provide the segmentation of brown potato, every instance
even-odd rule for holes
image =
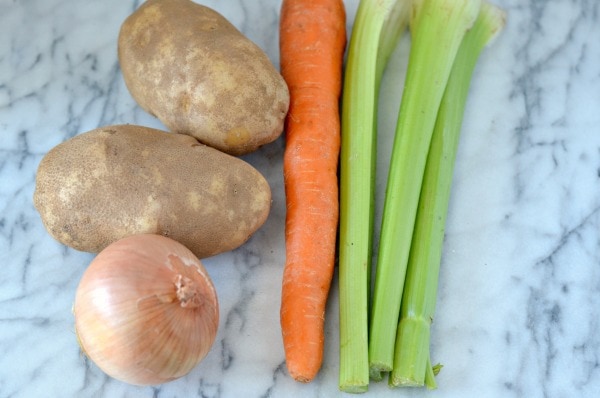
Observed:
[[[155,116],[172,132],[192,135],[201,142],[230,154],[241,155],[255,150],[259,147],[278,138],[283,130],[283,123],[289,107],[289,92],[286,83],[262,49],[247,38],[220,14],[211,9],[188,0],[148,0],[123,22],[120,30],[118,42],[118,54],[124,80],[132,96],[143,109]]]
[[[201,259],[236,248],[245,242],[265,221],[270,211],[271,191],[267,182],[259,172],[246,162],[200,143],[192,137],[134,125],[117,125],[96,129],[77,136],[55,147],[42,159],[37,172],[34,202],[46,228],[53,237],[64,244],[79,250],[97,253],[116,240],[133,234],[152,233],[167,236],[185,245]]]

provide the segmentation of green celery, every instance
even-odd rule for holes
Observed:
[[[464,112],[473,71],[481,52],[503,28],[505,24],[505,14],[503,10],[485,1],[481,7],[480,14],[472,28],[467,32],[458,51],[439,109],[428,155],[422,186],[401,307],[401,317],[396,341],[394,366],[389,382],[391,386],[425,386],[435,389],[436,385],[430,360],[430,327],[434,314],[446,218],[451,189],[452,177]]]
[[[403,287],[425,165],[437,113],[454,59],[466,31],[471,27],[479,12],[481,0],[414,0],[410,23],[411,45],[407,69],[390,165],[383,213],[369,336],[369,363],[373,373],[392,370],[395,344]]]
[[[383,71],[400,35],[406,28],[408,21],[409,0],[361,0],[350,39],[342,100],[342,133],[340,167],[340,222],[339,255],[340,333],[340,362],[339,389],[348,392],[363,392],[367,390],[369,381],[368,348],[368,319],[370,272],[371,266],[376,139],[376,121],[379,87]]]

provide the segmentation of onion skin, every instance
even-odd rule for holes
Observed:
[[[171,239],[159,235],[143,234],[124,238],[110,245],[97,255],[83,275],[76,293],[74,307],[75,327],[81,348],[94,363],[111,377],[134,385],[156,385],[184,376],[192,370],[208,353],[216,337],[219,321],[219,312],[217,295],[209,276],[200,261],[183,245]]]

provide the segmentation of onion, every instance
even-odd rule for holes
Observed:
[[[171,239],[158,235],[145,234],[127,237],[110,245],[97,255],[85,272],[77,289],[74,306],[75,327],[81,348],[96,365],[111,377],[131,384],[142,385],[160,384],[183,376],[188,373],[206,356],[215,340],[219,319],[219,312],[216,291],[203,265],[185,246]]]

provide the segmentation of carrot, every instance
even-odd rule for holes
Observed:
[[[286,258],[283,277],[280,316],[282,334],[288,372],[296,381],[309,382],[316,376],[322,364],[324,344],[324,321],[326,305],[334,270],[339,207],[337,170],[340,148],[340,124],[339,101],[341,90],[343,57],[346,41],[345,25],[346,17],[343,0],[283,0],[280,18],[280,54],[281,72],[290,89],[290,108],[285,123],[285,146],[283,166],[287,211],[285,229]]]

